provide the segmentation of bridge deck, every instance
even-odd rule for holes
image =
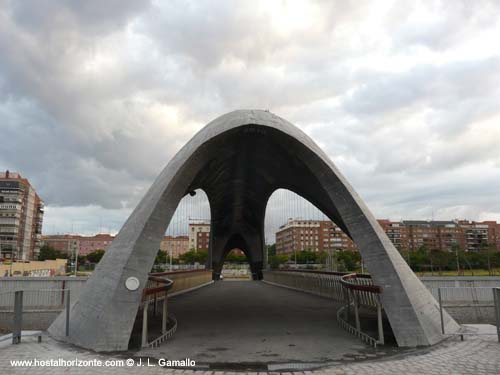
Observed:
[[[186,294],[169,299],[169,309],[177,316],[178,328],[174,338],[157,348],[151,349],[144,349],[137,354],[157,358],[180,359],[188,357],[199,363],[228,363],[245,362],[254,363],[313,362],[334,361],[372,352],[369,348],[339,327],[336,321],[335,312],[339,306],[333,301],[300,292],[278,287],[255,281],[235,281],[225,280]]]

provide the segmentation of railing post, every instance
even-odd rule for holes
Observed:
[[[382,307],[380,295],[377,295],[377,313],[378,333],[378,337],[379,335],[378,343],[382,345],[384,345],[384,336],[382,311]]]
[[[18,344],[21,342],[22,326],[22,321],[23,299],[23,291],[15,291],[14,310],[14,320],[13,324],[12,343],[14,344]]]
[[[354,296],[353,301],[354,299],[354,306],[355,320],[356,328],[358,332],[361,332],[360,320],[359,313],[358,299],[357,292],[356,294],[354,290],[353,292]]]
[[[66,292],[66,320],[65,335],[68,336],[69,336],[70,318],[70,289],[67,289]]]
[[[442,334],[445,334],[444,320],[443,315],[442,299],[441,292],[441,288],[438,288],[438,300],[439,304],[440,316],[441,328]]]
[[[495,308],[496,322],[498,340],[500,343],[500,288],[496,287],[498,288],[493,288],[493,292]]]
[[[167,318],[168,314],[167,299],[167,292],[165,292],[165,296],[163,301],[162,312],[162,334],[165,334],[167,330]]]
[[[349,289],[342,285],[343,291],[344,289],[345,300],[346,306],[344,311],[345,317],[345,321],[347,322],[349,321],[350,309],[350,294]]]
[[[144,303],[143,312],[143,317],[142,336],[142,342],[141,346],[144,347],[142,348],[147,347],[148,339],[148,309],[149,301],[145,301]]]

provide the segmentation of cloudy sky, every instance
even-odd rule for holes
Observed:
[[[500,3],[496,1],[311,1],[173,1],[163,2],[111,0],[68,1],[40,0],[36,2],[0,0],[0,170],[17,171],[29,179],[47,204],[44,233],[117,231],[154,179],[178,149],[209,121],[228,111],[243,108],[267,109],[299,126],[325,150],[379,218],[500,220]]]

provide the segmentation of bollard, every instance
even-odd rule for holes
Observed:
[[[380,298],[380,295],[377,295],[377,313],[378,333],[379,338],[378,342],[379,344],[384,345],[384,336],[383,323],[382,310],[382,306]]]
[[[167,331],[167,319],[168,315],[167,304],[167,293],[165,293],[165,296],[163,301],[162,322],[162,334],[165,334]]]
[[[18,344],[21,342],[22,324],[23,301],[23,291],[15,291],[14,310],[14,320],[12,338],[12,344]]]
[[[496,287],[498,288],[493,288],[493,292],[495,308],[496,324],[497,332],[498,342],[500,342],[500,288]]]
[[[441,288],[438,288],[438,300],[439,304],[440,316],[441,326],[442,334],[445,334],[444,320],[443,315],[442,299],[441,292]]]
[[[355,320],[356,330],[359,332],[361,332],[360,318],[359,313],[359,299],[357,294],[356,293],[352,293],[354,294],[353,298],[354,302],[354,308]]]
[[[66,321],[65,334],[67,338],[69,335],[70,317],[70,291],[68,288],[66,291]]]
[[[144,347],[142,348],[147,347],[148,343],[148,306],[149,302],[145,300],[143,310],[143,318],[142,337],[142,342],[141,346]]]

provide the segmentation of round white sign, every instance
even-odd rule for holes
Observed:
[[[135,277],[128,277],[125,283],[126,288],[131,291],[134,291],[138,289],[140,284],[139,280]]]

